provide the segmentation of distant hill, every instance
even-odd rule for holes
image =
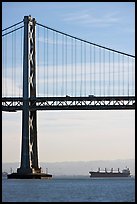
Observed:
[[[51,162],[53,163],[47,162],[41,162],[40,165],[41,166],[43,171],[46,172],[47,169],[49,174],[50,173],[55,176],[77,176],[81,175],[85,176],[89,176],[89,171],[92,170],[97,170],[99,166],[103,171],[106,167],[108,171],[112,168],[116,171],[119,167],[121,170],[127,166],[130,170],[132,175],[135,175],[135,161],[134,159],[130,159],[124,160],[120,159],[122,160],[108,160],[102,161],[104,160],[92,161],[79,161],[61,162]],[[6,171],[6,172],[10,173],[11,169],[12,167],[12,169],[15,173],[18,167],[19,167],[19,163],[2,163],[2,171]]]

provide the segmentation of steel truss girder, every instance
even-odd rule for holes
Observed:
[[[135,109],[135,97],[133,96],[127,97],[129,96],[125,97],[77,97],[37,97],[29,98],[29,111],[46,110],[94,110],[110,110],[131,109]],[[5,111],[13,111],[22,110],[23,108],[23,98],[2,98],[2,110]]]

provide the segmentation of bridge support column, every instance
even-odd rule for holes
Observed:
[[[20,168],[17,169],[17,173],[13,173],[9,175],[8,174],[8,178],[39,178],[46,177],[48,178],[53,176],[51,174],[41,173],[41,168],[39,168],[38,163],[38,159],[37,138],[37,114],[36,110],[30,110],[29,106],[30,107],[32,103],[31,100],[32,99],[36,98],[36,68],[35,47],[35,27],[36,23],[34,17],[32,20],[31,16],[25,16],[24,19],[24,46],[23,67],[23,101],[22,122],[22,142],[21,159],[21,163]]]
[[[31,167],[33,170],[33,172],[41,173],[41,168],[38,167],[38,155],[37,138],[37,111],[35,110],[30,110],[29,115],[30,127],[30,162]],[[36,22],[34,18],[33,17],[30,27],[30,34],[31,32],[30,41],[30,59],[29,63],[30,67],[30,99],[36,98],[36,60],[35,55],[36,57],[35,48],[35,26]],[[33,102],[30,102],[30,106],[32,103]]]
[[[30,167],[30,143],[29,145],[30,140],[29,135],[30,131],[29,133],[29,33],[30,21],[29,16],[25,16],[24,19],[24,44],[23,63],[23,102],[22,121],[22,140],[21,159],[21,165],[19,169],[17,169],[17,173],[25,174],[28,173],[32,173],[32,169]]]
[[[21,165],[19,169],[16,171],[19,173],[41,173],[41,168],[38,167],[38,161],[37,140],[37,115],[36,110],[34,111],[29,110],[29,105],[31,105],[31,102],[29,102],[29,97],[32,98],[36,98],[36,73],[35,75],[36,69],[35,48],[35,23],[36,25],[35,19],[32,19],[31,16],[25,16],[24,19],[24,48],[23,69],[23,98],[24,100],[22,118],[22,142],[21,161]]]

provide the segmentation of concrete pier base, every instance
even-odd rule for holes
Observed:
[[[51,174],[43,173],[29,173],[25,174],[15,173],[10,173],[12,174],[8,174],[7,177],[9,179],[51,179],[52,177],[52,175]]]

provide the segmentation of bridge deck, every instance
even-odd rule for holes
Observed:
[[[64,97],[43,97],[29,98],[29,110],[110,110],[135,109],[135,96],[126,96],[116,97],[118,96],[100,97],[91,96],[85,97],[73,97],[68,96]],[[22,97],[18,98],[14,97],[15,98],[13,98],[8,97],[2,98],[2,111],[12,111],[23,110],[23,101],[24,101]]]

